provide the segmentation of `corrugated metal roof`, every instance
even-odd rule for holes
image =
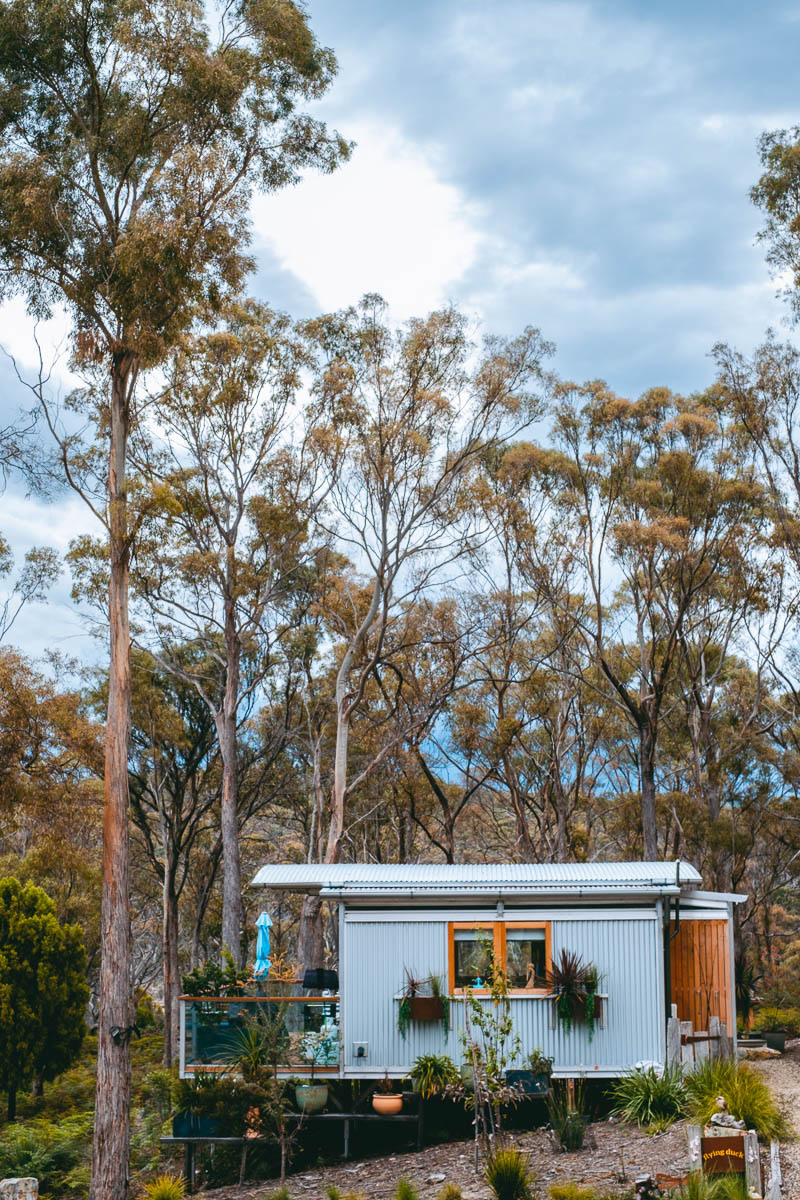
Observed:
[[[281,889],[341,894],[397,895],[427,893],[449,894],[510,893],[572,893],[576,891],[611,892],[656,892],[675,889],[677,864],[673,862],[598,862],[594,863],[412,864],[341,863],[337,864],[269,864],[262,867],[253,879],[254,885]],[[691,864],[680,862],[681,885],[702,883],[701,876]]]

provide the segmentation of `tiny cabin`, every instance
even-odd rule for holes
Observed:
[[[616,1077],[643,1062],[665,1062],[667,1017],[673,1012],[699,1032],[716,1016],[735,1037],[732,906],[745,897],[703,891],[698,871],[686,862],[613,862],[556,864],[267,864],[252,881],[258,888],[316,894],[339,907],[338,989],[282,997],[287,1026],[301,1050],[314,1033],[316,1074],[352,1079],[407,1075],[420,1054],[447,1054],[460,1064],[467,992],[486,998],[484,971],[488,952],[507,974],[512,1020],[522,1042],[521,1063],[535,1048],[553,1059],[556,1076]],[[591,1023],[560,1020],[550,984],[552,967],[565,949],[596,969],[596,1019]],[[210,1013],[219,1039],[220,1009],[206,998],[182,999],[181,1073],[205,1069],[213,1059],[206,1020]],[[448,1001],[449,1020],[399,1019],[409,977],[436,982]],[[240,1012],[249,1004],[277,1003],[266,978],[259,997],[241,998],[228,1008]],[[294,1075],[305,1068],[297,1062],[290,1069]]]

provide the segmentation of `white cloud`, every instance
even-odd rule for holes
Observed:
[[[38,371],[40,362],[39,355],[41,349],[44,373],[52,371],[54,376],[65,383],[78,382],[68,371],[70,320],[65,309],[55,309],[50,320],[38,322],[27,313],[23,297],[16,296],[0,305],[0,341],[5,349],[14,357],[21,372],[28,376]]]
[[[433,151],[410,143],[393,127],[348,124],[347,132],[357,143],[351,161],[330,176],[307,176],[297,188],[254,200],[253,214],[256,237],[271,248],[284,268],[296,275],[313,294],[322,310],[330,311],[354,302],[366,291],[383,293],[396,319],[419,315],[447,300],[455,283],[473,265],[484,238],[479,228],[480,209],[468,203],[457,188],[441,178]]]

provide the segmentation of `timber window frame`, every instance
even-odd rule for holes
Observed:
[[[463,971],[459,970],[457,943],[472,940],[463,938],[464,933],[470,931],[485,931],[494,961],[499,963],[508,976],[508,942],[521,940],[517,938],[508,939],[508,931],[521,931],[526,930],[537,933],[544,930],[544,977],[549,973],[552,962],[552,944],[551,921],[515,921],[495,920],[491,921],[454,921],[448,923],[448,983],[450,995],[463,996],[468,990],[477,995],[489,994],[489,987],[468,986],[458,980],[463,978]],[[509,996],[526,997],[546,996],[550,994],[549,986],[545,983],[532,987],[509,986]],[[542,941],[541,936],[531,940]]]

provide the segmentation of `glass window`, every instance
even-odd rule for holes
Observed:
[[[546,940],[544,928],[506,928],[506,966],[509,989],[540,989],[546,987]]]
[[[453,930],[454,942],[454,987],[459,988],[479,988],[488,986],[487,979],[487,972],[493,956],[493,940],[492,929],[457,929]]]

